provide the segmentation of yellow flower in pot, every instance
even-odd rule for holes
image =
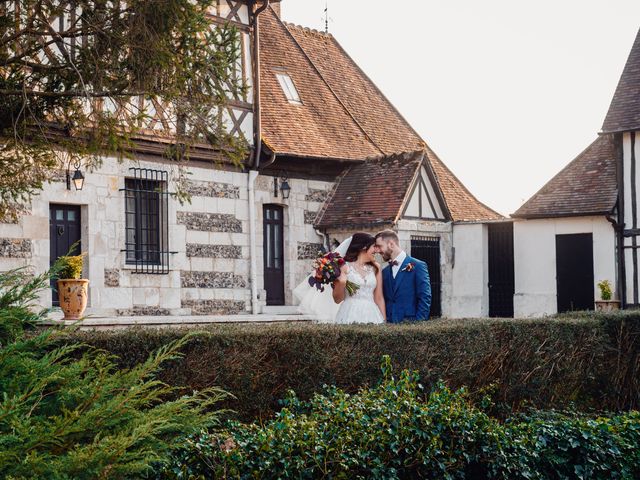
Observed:
[[[80,278],[82,273],[84,254],[74,256],[61,256],[57,261],[57,266],[59,270],[57,283],[58,287],[59,302],[60,306],[64,313],[64,320],[77,320],[81,318],[86,308],[88,299],[88,288],[89,280]]]
[[[597,285],[600,290],[601,301],[595,301],[595,307],[597,311],[609,311],[618,310],[620,305],[620,301],[612,300],[613,290],[610,281],[605,279],[597,283]]]

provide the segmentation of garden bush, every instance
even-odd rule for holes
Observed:
[[[180,359],[179,351],[190,339],[186,336],[162,346],[130,369],[118,369],[109,354],[77,343],[68,337],[62,339],[54,329],[24,335],[46,319],[48,312],[34,307],[39,291],[49,287],[50,273],[33,277],[26,275],[24,269],[0,274],[0,478],[15,479],[57,479],[138,478],[150,469],[152,463],[166,457],[174,446],[174,438],[213,424],[217,420],[216,403],[223,394],[217,389],[208,389],[182,397],[174,387],[161,383],[155,376],[163,363]]]
[[[304,401],[321,389],[323,384],[334,385],[352,394],[363,386],[374,386],[378,382],[380,357],[390,354],[396,368],[417,370],[428,388],[441,378],[453,389],[465,386],[473,399],[490,385],[497,408],[504,406],[506,412],[529,406],[545,409],[574,407],[581,410],[625,410],[640,407],[640,311],[609,315],[593,315],[529,320],[513,319],[439,320],[410,325],[366,326],[298,325],[226,325],[212,326],[202,331],[184,348],[184,358],[167,365],[159,377],[169,384],[198,390],[216,385],[235,395],[224,405],[238,412],[240,419],[267,418],[280,407],[278,401],[292,388]],[[111,332],[80,332],[70,335],[77,341],[89,344],[117,355],[120,366],[131,367],[143,361],[152,351],[193,331],[189,329],[131,329]]]
[[[640,479],[640,413],[634,412],[612,416],[591,417],[571,412],[530,411],[501,422],[485,412],[490,400],[472,404],[465,389],[454,391],[439,383],[426,395],[416,373],[404,370],[397,380],[391,374],[390,361],[386,358],[383,368],[384,380],[377,386],[351,395],[334,387],[328,387],[305,403],[289,392],[283,409],[264,425],[229,422],[225,430],[191,436],[171,459],[158,467],[156,479],[196,478],[298,478],[362,478],[390,479],[413,478],[449,479],[463,478],[480,479]]]

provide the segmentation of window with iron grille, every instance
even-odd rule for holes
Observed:
[[[127,264],[136,266],[135,273],[161,274],[167,274],[169,270],[168,229],[168,175],[166,171],[138,168],[130,168],[134,178],[125,178],[125,223],[126,233],[124,250]]]

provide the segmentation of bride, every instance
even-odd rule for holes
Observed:
[[[357,233],[345,240],[335,251],[343,256],[346,262],[342,267],[341,274],[334,284],[333,289],[327,288],[323,293],[309,286],[305,279],[293,292],[301,300],[299,310],[305,313],[311,313],[324,322],[341,324],[362,323],[385,323],[385,307],[382,288],[382,278],[380,266],[375,262],[374,255],[376,250],[374,237],[366,233]],[[357,291],[351,296],[346,290],[347,280],[358,286]]]

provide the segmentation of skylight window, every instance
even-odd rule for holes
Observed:
[[[276,76],[281,87],[287,99],[290,103],[298,105],[303,105],[301,100],[298,92],[291,78],[288,74],[284,73],[276,73]]]

